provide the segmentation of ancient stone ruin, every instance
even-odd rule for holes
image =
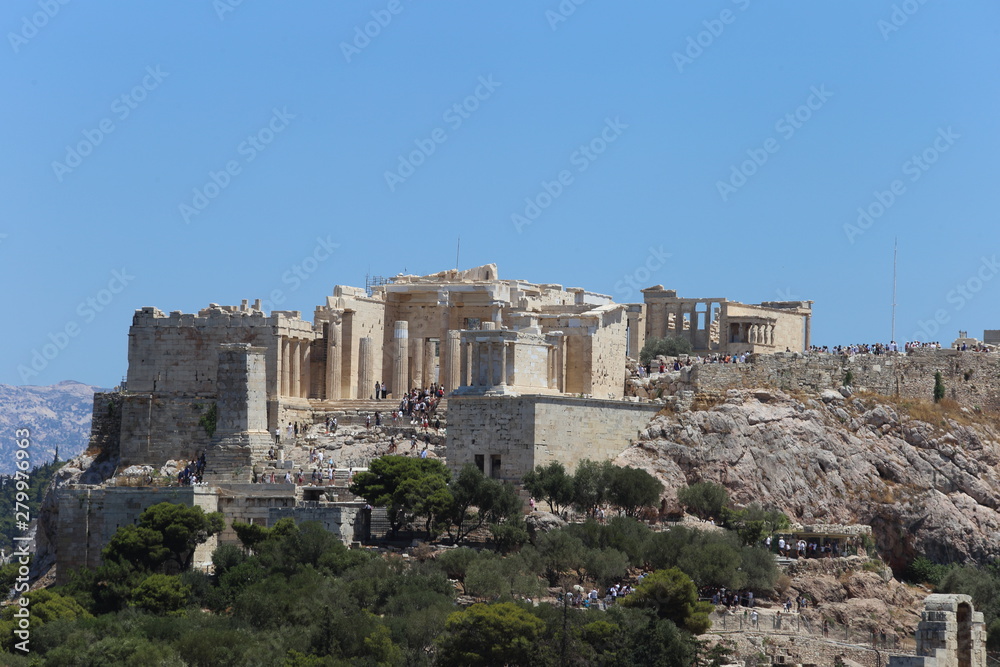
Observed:
[[[892,656],[889,663],[890,667],[986,667],[986,631],[983,613],[975,611],[968,595],[933,594],[926,597],[924,610],[916,632],[917,656]]]

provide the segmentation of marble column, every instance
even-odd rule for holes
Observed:
[[[448,331],[445,341],[445,346],[442,350],[442,356],[444,360],[442,364],[442,373],[440,381],[446,392],[452,392],[462,384],[462,375],[463,365],[462,360],[460,331]]]
[[[301,377],[301,362],[300,341],[297,339],[292,339],[290,343],[291,369],[291,384],[289,396],[298,398],[300,395]]]
[[[304,340],[302,343],[302,369],[301,398],[309,398],[311,394],[311,383],[312,379],[311,364],[311,340]]]
[[[507,341],[501,340],[500,343],[500,384],[507,384]]]
[[[393,380],[390,388],[394,396],[398,401],[409,390],[408,360],[408,323],[404,321],[396,321],[394,326],[393,357]]]
[[[428,386],[435,382],[440,382],[441,374],[439,369],[435,374],[435,346],[434,341],[425,338],[423,349],[424,385]]]
[[[287,338],[282,337],[279,344],[279,352],[281,367],[281,371],[280,396],[290,396],[290,369],[291,363],[290,342]]]
[[[414,387],[423,388],[430,384],[425,377],[423,345],[425,339],[421,338],[409,338],[409,361],[412,366],[411,379],[410,381]]]
[[[342,346],[342,334],[341,321],[339,316],[330,320],[328,324],[327,341],[326,395],[327,400],[341,399],[341,392],[342,360],[341,356]]]
[[[364,337],[359,340],[358,378],[357,397],[363,399],[373,396],[374,388],[374,384],[376,380],[374,376],[374,357],[375,351],[374,340],[370,337]]]

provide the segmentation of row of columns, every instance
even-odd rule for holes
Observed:
[[[311,341],[306,339],[292,338],[282,338],[280,347],[281,361],[281,395],[296,398],[309,398],[311,375],[310,371],[311,361]]]
[[[697,332],[704,332],[706,339],[710,330],[716,303],[710,301],[673,304],[652,302],[647,304],[649,323],[649,329],[652,337],[663,337],[669,334],[687,337],[692,343],[696,342]],[[690,327],[685,334],[684,325],[684,314],[689,315]],[[707,303],[707,309],[702,312],[697,309],[699,303]],[[670,314],[674,315],[673,326],[670,325],[669,318]],[[698,319],[702,314],[705,320],[699,324]]]
[[[515,384],[515,374],[513,368],[508,372],[508,366],[514,355],[513,341],[499,340],[487,341],[466,341],[461,355],[460,374],[462,386],[485,386],[510,385]],[[493,364],[494,358],[498,358],[499,364]]]

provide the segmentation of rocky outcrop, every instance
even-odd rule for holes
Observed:
[[[774,389],[728,390],[720,403],[710,409],[662,413],[652,420],[635,444],[620,456],[617,463],[645,468],[666,484],[669,498],[673,490],[698,481],[713,481],[724,485],[739,506],[755,501],[781,510],[800,523],[858,523],[871,525],[880,552],[897,571],[921,553],[938,562],[987,561],[1000,555],[1000,439],[996,427],[983,418],[946,419],[936,425],[915,419],[883,399],[856,394],[846,399],[841,392],[796,398]]]

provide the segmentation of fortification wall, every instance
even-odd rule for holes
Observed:
[[[120,527],[137,523],[139,516],[147,507],[163,502],[172,502],[190,506],[199,505],[206,513],[218,510],[217,496],[212,488],[189,487],[116,487],[100,488],[88,487],[72,488],[66,487],[58,490],[58,515],[56,519],[56,550],[57,584],[65,583],[71,571],[81,567],[92,569],[102,565],[101,551]],[[197,548],[193,560],[194,567],[202,567],[211,563],[211,555],[218,542],[212,538]]]
[[[129,333],[129,343],[127,387],[130,392],[213,396],[217,390],[216,384],[219,346],[224,343],[248,343],[255,346],[268,348],[268,356],[277,357],[273,318],[266,318],[259,311],[239,312],[212,311],[205,316],[175,312],[166,317],[155,308],[147,307],[136,312]]]
[[[451,397],[448,406],[448,464],[456,473],[467,463],[478,464],[476,456],[480,457],[486,474],[515,482],[536,466],[559,460],[571,471],[583,459],[602,460],[614,458],[629,445],[629,441],[657,412],[659,405],[595,399],[581,399],[558,396],[525,396],[521,397]],[[500,462],[495,473],[494,462]]]
[[[99,392],[94,394],[91,431],[88,447],[88,451],[95,453],[100,452],[111,459],[120,456],[121,428],[124,397],[121,393],[111,393]]]
[[[754,355],[747,364],[697,364],[691,374],[691,381],[697,390],[719,392],[735,387],[774,386],[782,389],[815,391],[840,387],[850,371],[852,386],[856,389],[885,395],[930,400],[933,395],[935,373],[941,372],[947,396],[971,407],[1000,410],[1000,355],[950,350],[916,350],[904,355],[856,355],[852,357],[822,354],[799,357],[790,354]]]
[[[168,460],[193,459],[211,445],[211,439],[199,421],[215,402],[213,398],[163,397],[149,394],[139,395],[125,395],[122,406],[120,451],[122,467],[138,464],[162,465]]]

